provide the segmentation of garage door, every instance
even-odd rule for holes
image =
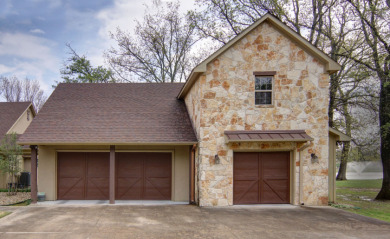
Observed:
[[[124,152],[115,154],[117,158],[116,165],[117,165],[116,172],[116,199],[123,200],[171,200],[171,182],[172,160],[171,153],[164,153]]]
[[[59,152],[57,156],[58,183],[57,192],[57,199],[62,200],[107,200],[109,197],[109,153],[77,152]]]
[[[268,203],[273,204],[290,202],[290,179],[290,152],[280,152],[246,153],[238,152],[234,153],[233,178],[233,204],[259,204]]]

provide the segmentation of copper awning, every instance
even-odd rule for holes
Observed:
[[[315,140],[308,135],[304,130],[273,130],[269,131],[263,130],[257,131],[224,131],[228,143],[231,142],[303,142]]]

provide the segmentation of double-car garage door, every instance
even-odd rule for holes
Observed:
[[[118,152],[116,155],[116,171],[115,169],[116,193],[115,198],[118,200],[171,200],[171,192],[172,158],[171,153],[155,153],[133,152]],[[109,153],[95,152],[59,152],[57,158],[57,173],[58,177],[57,200],[109,200]]]

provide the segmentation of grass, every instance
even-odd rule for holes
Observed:
[[[2,218],[12,213],[10,212],[0,212],[0,218]]]
[[[390,222],[390,201],[377,201],[373,200],[376,196],[381,188],[382,180],[348,180],[346,181],[337,181],[336,184],[337,204],[333,204],[332,206],[351,212],[385,221]]]
[[[31,204],[31,199],[29,199],[25,200],[25,201],[10,205],[11,206],[27,206]]]
[[[31,192],[31,189],[18,189],[17,192]],[[8,192],[8,189],[0,188],[0,192]]]

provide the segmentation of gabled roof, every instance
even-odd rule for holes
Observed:
[[[227,43],[215,52],[193,69],[186,83],[179,93],[178,98],[180,99],[184,97],[198,78],[198,76],[206,71],[207,64],[211,62],[232,46],[239,41],[259,25],[264,22],[270,23],[274,27],[301,47],[309,53],[315,57],[321,62],[325,64],[325,70],[330,74],[334,73],[341,69],[340,65],[332,59],[326,54],[314,46],[301,36],[281,21],[271,14],[267,13],[254,23],[244,30],[238,35],[232,39]]]
[[[30,108],[33,115],[35,115],[35,112],[31,103],[32,102],[0,102],[0,139],[4,137],[12,127],[18,120],[27,109]]]
[[[113,144],[117,145],[130,144],[192,144],[197,142],[184,102],[175,98],[183,85],[178,83],[111,83],[93,84],[69,83],[58,85],[37,116],[19,140],[19,144],[39,145],[72,144],[87,144],[102,145]]]

